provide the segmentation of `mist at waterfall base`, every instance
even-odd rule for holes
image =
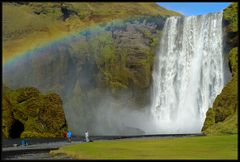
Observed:
[[[206,112],[222,89],[224,85],[231,76],[227,66],[227,59],[223,52],[222,13],[215,13],[200,16],[182,17],[171,17],[166,20],[159,45],[159,51],[156,55],[152,77],[153,77],[151,103],[144,108],[139,109],[137,105],[130,101],[131,95],[131,91],[124,91],[119,93],[117,97],[105,90],[96,90],[97,84],[95,79],[97,68],[93,58],[84,58],[74,50],[69,42],[53,44],[37,51],[40,54],[32,55],[21,60],[21,59],[13,65],[3,67],[3,83],[5,83],[11,88],[16,88],[29,86],[33,86],[46,93],[51,92],[55,92],[59,94],[63,100],[63,105],[68,127],[77,135],[82,135],[85,130],[89,131],[91,135],[125,135],[179,133],[200,133],[205,117]],[[77,39],[78,45],[85,46],[83,38]]]

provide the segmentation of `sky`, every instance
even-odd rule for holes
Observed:
[[[192,16],[206,14],[212,12],[219,12],[224,10],[222,9],[224,9],[232,3],[230,2],[177,2],[179,3],[171,2],[159,2],[157,4],[167,9],[175,11],[180,13],[184,15],[185,16]]]

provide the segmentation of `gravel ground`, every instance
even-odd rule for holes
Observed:
[[[19,152],[24,150],[26,151],[30,150],[45,149],[55,149],[60,147],[64,145],[66,145],[78,143],[83,143],[80,141],[74,141],[70,143],[65,141],[60,141],[62,142],[52,142],[46,143],[36,144],[25,146],[9,147],[2,148],[3,153],[5,151],[19,151]]]
[[[72,158],[65,157],[61,155],[54,157],[50,156],[49,153],[50,150],[53,150],[65,145],[68,145],[78,143],[83,143],[80,141],[74,141],[70,143],[69,143],[65,141],[62,141],[58,142],[53,142],[37,144],[30,145],[26,146],[8,147],[2,148],[2,159],[7,160],[21,160],[25,159],[30,160],[48,159],[52,160],[57,159],[66,159],[71,160]]]
[[[3,156],[3,160],[74,160],[74,159],[66,157],[62,155],[59,155],[54,157],[50,156],[48,152],[42,152],[40,153],[31,153],[21,154],[15,155],[4,157]]]

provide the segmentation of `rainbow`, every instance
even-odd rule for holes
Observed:
[[[70,32],[64,34],[60,36],[56,36],[55,38],[50,39],[45,42],[44,42],[39,45],[35,45],[31,48],[29,48],[26,50],[22,52],[16,53],[11,53],[11,55],[5,59],[3,57],[3,67],[6,68],[15,64],[19,62],[19,60],[20,60],[38,55],[40,55],[44,54],[44,50],[53,45],[55,45],[66,42],[69,43],[70,43],[75,40],[84,33],[88,31],[97,31],[102,25],[106,26],[111,24],[115,24],[114,25],[122,23],[124,20],[128,20],[130,18],[127,18],[123,19],[116,19],[108,22],[98,23],[100,24],[95,24],[89,27],[83,28],[78,31]],[[4,57],[4,52],[3,55]]]
[[[42,53],[38,51],[43,51],[48,47],[52,45],[62,43],[60,42],[65,42],[69,41],[77,35],[81,35],[81,33],[83,33],[88,30],[94,30],[95,26],[93,26],[91,27],[85,28],[79,31],[75,32],[68,33],[62,36],[57,36],[54,38],[53,38],[46,42],[44,42],[37,46],[30,48],[23,52],[17,53],[12,54],[12,56],[3,61],[3,65],[4,67],[12,65],[19,61],[19,60],[24,58],[31,57],[34,55]],[[69,43],[71,43],[70,41]]]

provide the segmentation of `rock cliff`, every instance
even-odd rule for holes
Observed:
[[[153,3],[39,3],[3,3],[3,45],[4,61],[16,56],[20,53],[19,59],[13,63],[5,64],[3,72],[3,82],[11,88],[28,87],[30,86],[35,87],[45,93],[53,92],[59,94],[63,101],[63,105],[65,114],[69,127],[79,134],[87,129],[93,133],[102,121],[100,132],[106,130],[117,134],[132,129],[134,134],[137,129],[128,127],[116,120],[119,116],[117,112],[127,108],[133,110],[138,110],[143,109],[150,103],[150,94],[151,76],[154,57],[157,50],[159,40],[165,20],[168,16],[181,14],[164,9]],[[21,15],[18,20],[14,15]],[[108,110],[112,113],[110,115],[106,114]],[[25,49],[33,49],[29,51],[25,51]],[[46,44],[41,47],[41,43]]]
[[[2,131],[3,137],[8,138],[17,138],[22,137],[20,138],[33,137],[63,137],[63,135],[67,125],[66,124],[65,116],[63,110],[61,97],[55,93],[51,93],[44,95],[38,90],[36,88],[30,87],[13,90],[5,86],[3,88],[3,96],[2,105],[3,103],[2,112]]]
[[[223,15],[224,31],[226,34],[226,52],[229,59],[229,67],[232,73],[232,78],[225,86],[220,94],[218,95],[213,104],[213,107],[207,111],[206,117],[202,131],[203,133],[208,135],[225,134],[230,134],[238,132],[238,4],[234,3],[224,10]]]

